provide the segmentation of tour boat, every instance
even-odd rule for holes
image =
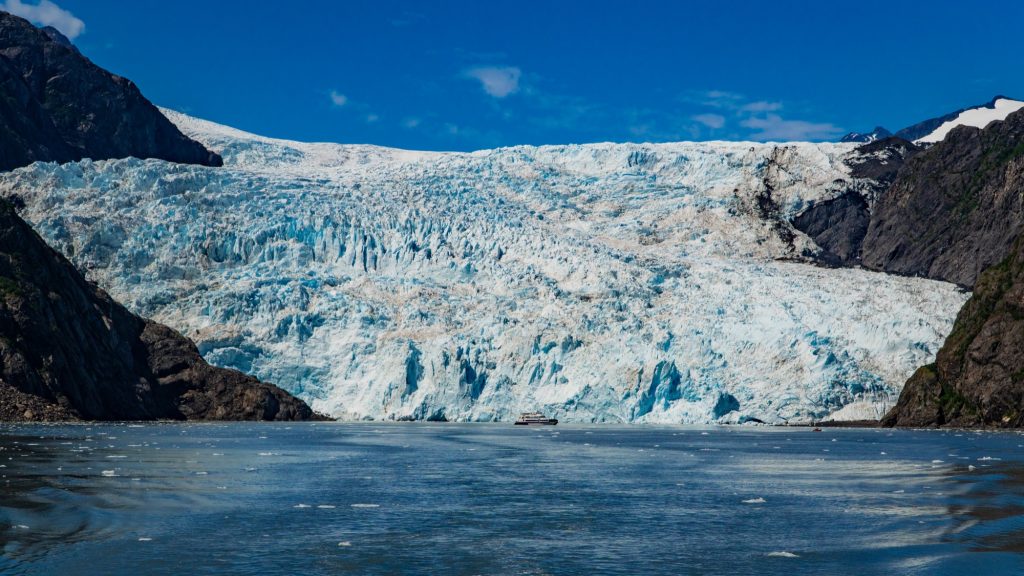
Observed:
[[[557,425],[558,420],[554,418],[549,418],[543,414],[538,412],[530,412],[526,413],[522,413],[514,425]]]

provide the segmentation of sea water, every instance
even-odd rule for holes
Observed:
[[[0,429],[0,574],[261,574],[501,574],[1017,574],[1024,563],[1024,435],[986,432],[742,427],[705,428],[591,425],[520,427],[502,424],[334,423],[272,424],[199,424],[7,425]]]

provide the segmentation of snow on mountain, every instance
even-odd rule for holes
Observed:
[[[865,133],[852,132],[848,133],[841,138],[839,142],[848,143],[869,143],[891,137],[893,134],[885,128],[877,125],[871,132]]]
[[[506,148],[468,153],[425,153],[366,146],[300,143],[263,138],[165,110],[182,131],[224,156],[220,169],[139,159],[34,165],[0,176],[0,194],[23,200],[22,214],[51,243],[131,309],[177,328],[196,341],[207,360],[273,381],[328,413],[347,418],[510,420],[521,411],[539,409],[562,420],[676,422],[806,421],[838,412],[840,416],[881,415],[915,367],[930,362],[966,296],[950,284],[852,269],[827,269],[789,260],[819,249],[786,221],[812,202],[837,196],[853,184],[847,163],[855,145],[738,143],[606,144]]]
[[[941,141],[954,127],[962,125],[983,128],[993,121],[1002,121],[1009,115],[1024,107],[1024,102],[1003,98],[997,98],[988,106],[982,106],[961,111],[956,117],[944,122],[933,131],[913,141],[919,144],[928,144]]]

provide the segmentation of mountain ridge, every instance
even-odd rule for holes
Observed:
[[[1000,100],[1014,103],[1024,107],[1024,101],[1008,97],[1000,94],[981,105],[964,107],[948,113],[921,121],[892,133],[882,126],[877,126],[870,132],[865,133],[849,132],[841,138],[839,142],[866,143],[885,139],[892,136],[918,144],[927,143],[933,143],[940,140],[945,134],[934,134],[943,124],[957,120],[963,113],[988,109],[995,110]],[[990,121],[1005,119],[1005,115],[1001,116],[996,113]],[[974,127],[984,128],[984,125]]]
[[[25,19],[0,10],[0,85],[6,97],[0,101],[0,170],[7,170],[36,161],[76,161],[85,158],[101,159],[131,156],[160,158],[171,161],[217,166],[222,160],[198,143],[186,137],[151,104],[131,81],[101,69],[84,56],[59,32],[52,28],[38,29]]]

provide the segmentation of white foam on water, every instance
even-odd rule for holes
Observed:
[[[351,505],[352,508],[378,508],[381,506],[378,504],[360,503],[356,503]]]
[[[792,558],[799,558],[799,555],[791,552],[785,551],[774,551],[767,554],[767,556],[771,557]]]
[[[750,504],[759,504],[766,503],[766,500],[762,497],[757,497],[759,498],[747,499],[742,501],[743,503]]]

